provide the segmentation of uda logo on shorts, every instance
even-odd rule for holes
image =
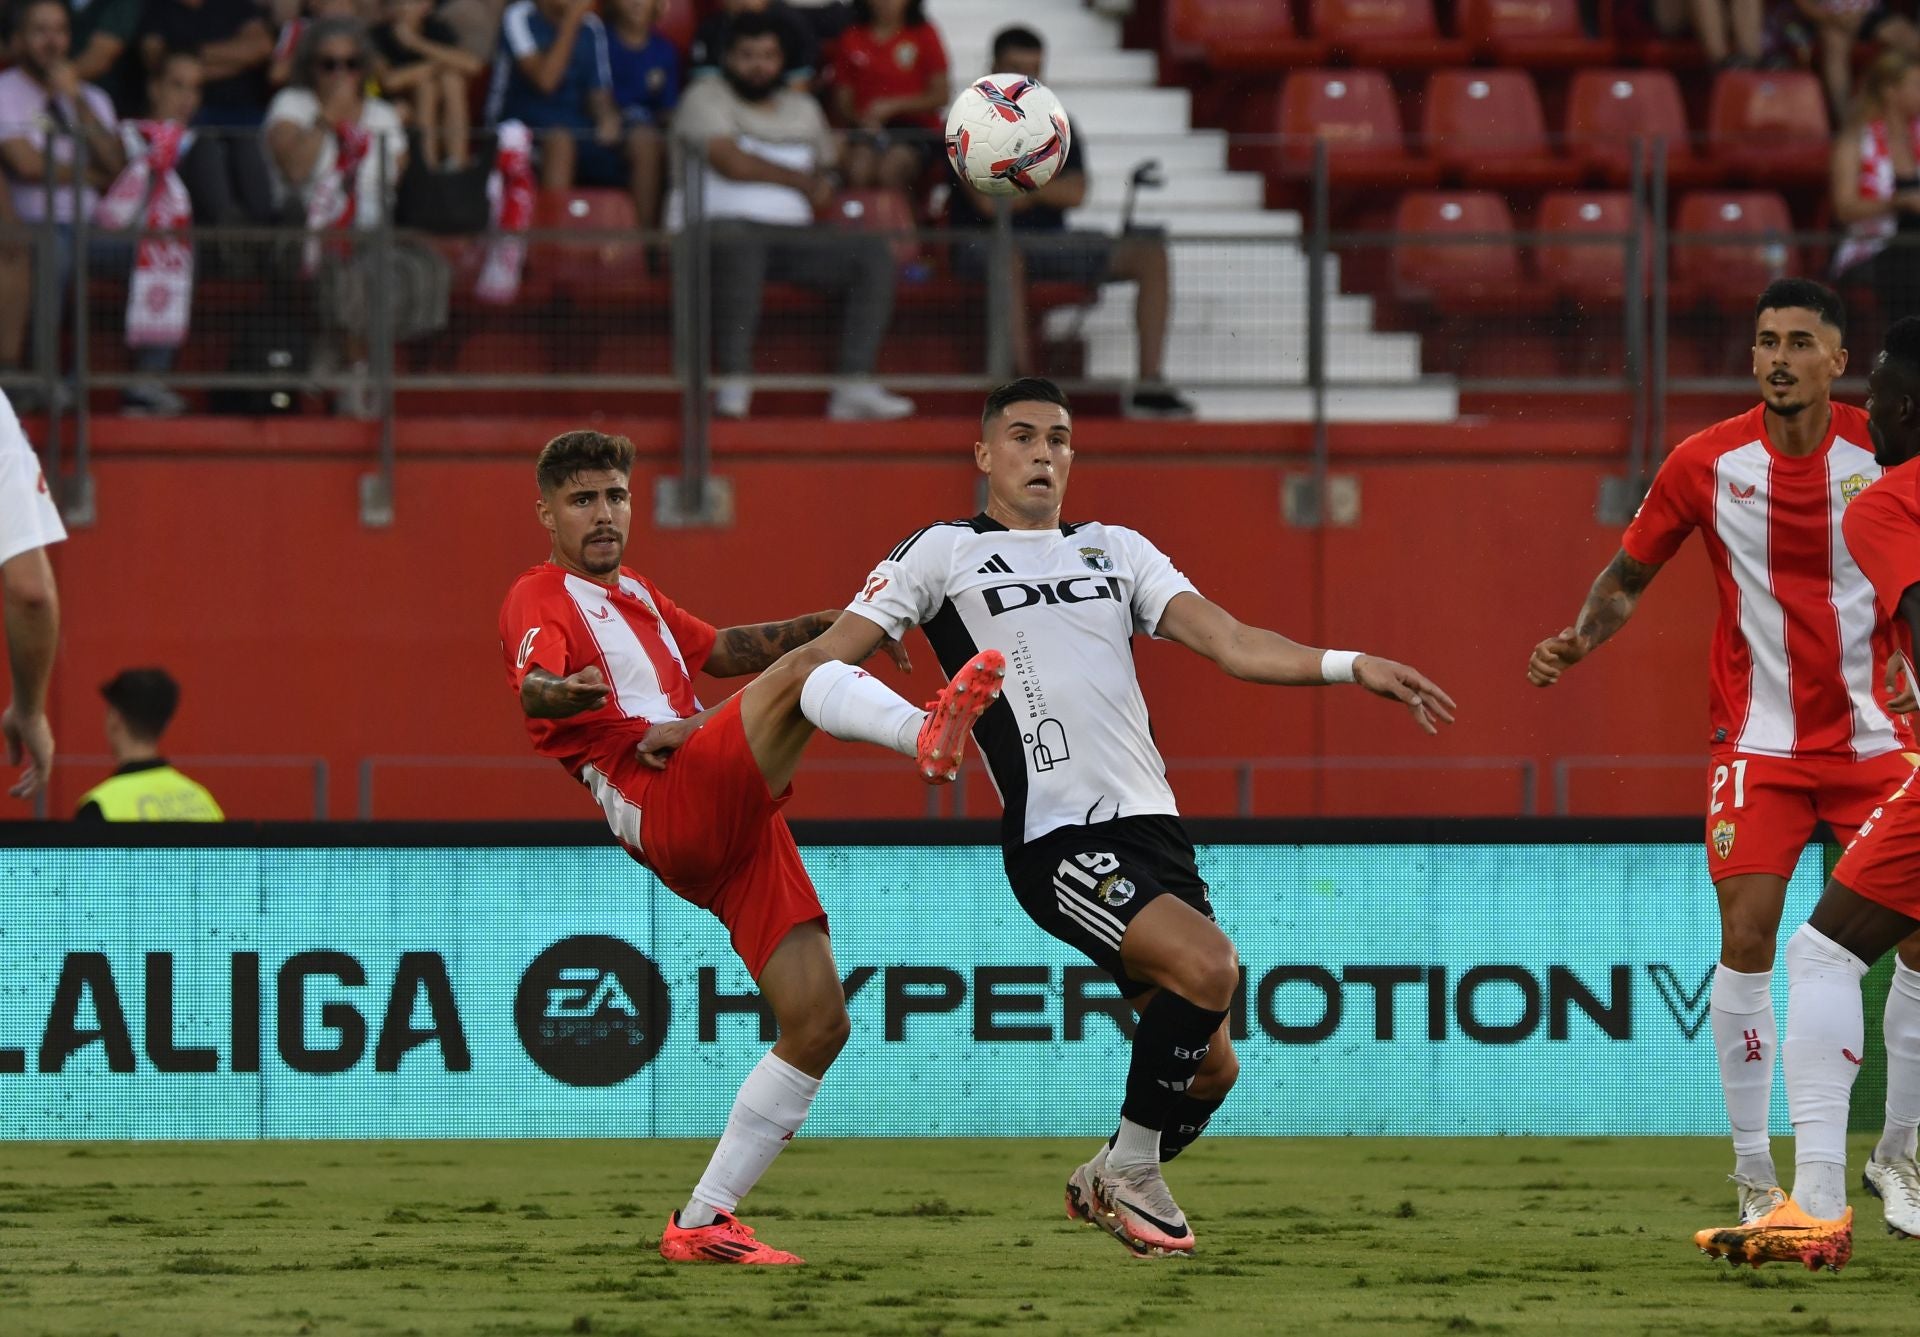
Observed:
[[[1101,880],[1095,888],[1095,896],[1108,906],[1114,908],[1122,907],[1131,901],[1136,893],[1136,888],[1130,880],[1120,874],[1113,874]]]
[[[1723,860],[1729,856],[1734,843],[1736,832],[1734,824],[1730,821],[1723,819],[1715,824],[1711,833],[1711,841],[1716,854]]]

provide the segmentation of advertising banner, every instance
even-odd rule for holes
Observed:
[[[723,1124],[737,1085],[773,1038],[772,1022],[714,920],[676,899],[616,848],[571,846],[10,848],[0,874],[0,1136],[11,1138],[712,1136]],[[1211,1129],[1227,1135],[1709,1134],[1725,1130],[1706,1009],[1719,933],[1697,844],[1215,844],[1202,845],[1199,864],[1245,968],[1230,1020],[1243,1077]],[[1011,898],[994,847],[818,845],[803,850],[828,910],[854,1031],[806,1126],[811,1136],[1091,1135],[1111,1130],[1132,1021],[1105,974],[1034,927]],[[1817,851],[1792,880],[1783,933],[1802,921],[1821,885]],[[1788,1132],[1784,1098],[1775,1097],[1775,1132]]]

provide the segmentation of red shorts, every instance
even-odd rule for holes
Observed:
[[[1833,880],[1861,896],[1913,918],[1920,919],[1920,792],[1920,771],[1914,771],[1903,785],[1873,808],[1834,869]]]
[[[1790,875],[1822,822],[1842,841],[1851,837],[1877,805],[1905,782],[1916,766],[1912,755],[1897,751],[1864,760],[1782,758],[1715,749],[1709,773],[1709,803],[1705,825],[1708,862],[1712,881],[1748,874]]]
[[[827,918],[780,809],[792,792],[772,796],[746,739],[736,693],[670,759],[664,772],[645,767],[630,752],[602,775],[589,774],[589,782],[624,848],[647,866],[678,896],[713,913],[727,928],[735,951],[756,980],[778,944],[798,925]],[[632,841],[637,823],[638,850]]]

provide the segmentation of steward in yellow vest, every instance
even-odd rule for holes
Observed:
[[[159,742],[178,705],[179,686],[163,668],[124,670],[100,689],[107,703],[105,733],[118,765],[113,775],[87,792],[75,817],[82,820],[133,821],[224,821],[224,814],[212,795],[202,786],[173,768],[159,753]]]

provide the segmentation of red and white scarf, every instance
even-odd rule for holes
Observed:
[[[532,141],[529,129],[517,120],[499,124],[496,163],[488,179],[491,237],[475,284],[476,299],[491,304],[508,304],[518,299],[527,249],[525,234],[532,222],[536,193],[532,164]]]
[[[308,241],[303,254],[303,274],[310,276],[317,271],[322,251],[321,233],[351,229],[357,224],[359,209],[357,194],[359,169],[374,144],[373,135],[361,125],[343,122],[331,127],[336,143],[335,160],[331,170],[319,176],[309,197],[307,208]]]
[[[125,338],[129,348],[179,347],[188,333],[193,280],[193,251],[185,237],[150,235],[182,231],[193,223],[190,198],[176,168],[190,133],[183,127],[169,122],[141,121],[124,124],[129,152],[128,163],[95,208],[95,225],[112,231],[143,230],[129,283]]]

